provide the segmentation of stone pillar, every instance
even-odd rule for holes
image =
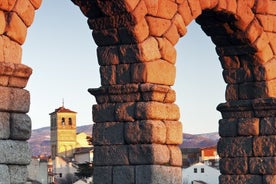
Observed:
[[[93,130],[94,160],[94,182],[98,184],[103,183],[113,184],[130,183],[162,183],[181,184],[182,177],[181,172],[182,157],[179,145],[182,141],[182,127],[179,121],[179,109],[175,103],[175,92],[170,88],[174,83],[176,70],[174,65],[176,53],[172,43],[165,38],[160,38],[150,35],[148,26],[144,16],[147,12],[146,4],[142,1],[102,1],[72,0],[88,18],[88,24],[93,31],[92,35],[97,45],[98,62],[100,66],[101,82],[102,87],[95,89],[88,89],[96,98],[98,104],[93,106],[93,120],[95,124]]]
[[[27,29],[32,23],[34,16],[34,12],[39,6],[42,0],[9,0],[0,2],[0,183],[26,183],[28,174],[27,167],[31,160],[31,154],[29,146],[27,142],[31,135],[31,118],[26,114],[29,110],[30,100],[30,95],[28,91],[24,89],[32,72],[32,69],[20,63],[22,52],[21,46],[25,40]]]
[[[181,123],[178,121],[179,117],[179,108],[173,103],[175,100],[175,93],[170,87],[163,85],[156,85],[148,83],[138,84],[114,85],[89,90],[96,98],[98,104],[93,106],[93,119],[96,123],[93,128],[94,161],[95,170],[94,171],[94,182],[99,183],[181,183],[181,170],[182,158],[180,150],[178,146],[182,141],[182,132]]]
[[[276,111],[276,98],[261,98],[259,99],[238,101],[234,101],[218,105],[218,109],[222,112],[223,119],[219,123],[219,131],[221,138],[218,144],[218,152],[221,157],[220,164],[220,170],[222,174],[220,177],[220,183],[235,184],[240,183],[247,184],[251,183],[266,184],[271,184],[275,183],[276,175],[276,160],[275,156],[276,148],[275,144],[276,126],[276,121],[275,117]]]

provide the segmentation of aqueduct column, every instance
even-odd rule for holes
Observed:
[[[27,170],[27,166],[30,162],[31,158],[31,153],[27,141],[31,135],[31,120],[26,113],[29,111],[30,99],[30,93],[24,89],[27,83],[28,79],[32,72],[32,69],[22,64],[21,63],[22,48],[21,47],[25,40],[27,29],[31,24],[33,22],[35,9],[39,8],[42,0],[2,0],[0,3],[0,183],[26,183],[28,174]]]
[[[74,1],[89,18],[88,23],[93,32],[94,39],[98,47],[97,51],[101,77],[101,87],[96,89],[90,89],[89,92],[95,95],[98,104],[93,106],[93,119],[95,123],[93,130],[94,160],[94,175],[93,179],[95,183],[138,183],[142,184],[149,183],[181,183],[181,167],[182,161],[181,152],[178,146],[182,141],[182,128],[179,119],[179,108],[174,104],[175,98],[175,92],[170,88],[174,83],[176,70],[174,66],[176,53],[172,43],[165,38],[156,38],[150,34],[146,18],[147,10],[145,1]]]

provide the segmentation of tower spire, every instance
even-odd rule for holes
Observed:
[[[62,98],[62,107],[64,107],[64,98]]]

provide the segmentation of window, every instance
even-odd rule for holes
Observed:
[[[72,118],[69,118],[69,125],[72,126]]]
[[[66,118],[62,117],[62,120],[61,123],[63,127],[65,124],[65,119]]]
[[[201,173],[204,173],[204,168],[201,168]]]
[[[197,168],[194,168],[194,173],[197,173]]]

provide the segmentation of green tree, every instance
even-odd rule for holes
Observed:
[[[92,176],[93,174],[93,167],[92,163],[88,162],[84,163],[78,164],[78,168],[76,173],[75,174],[77,177],[82,178],[87,178]]]

